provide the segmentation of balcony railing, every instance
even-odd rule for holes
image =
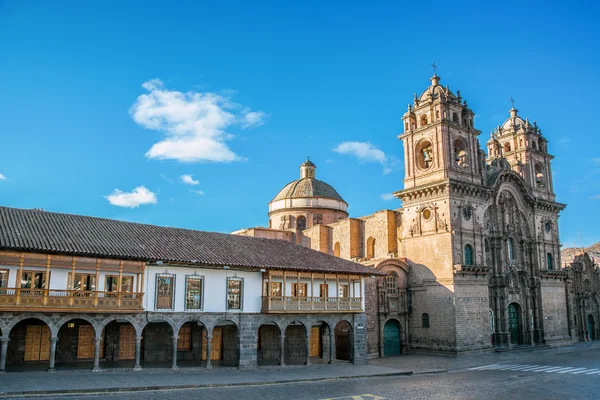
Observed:
[[[307,297],[285,296],[262,296],[262,313],[291,313],[296,312],[311,313],[334,312],[362,312],[362,297]]]
[[[106,310],[115,311],[141,311],[142,307],[143,293],[123,292],[112,292],[69,290],[39,289],[18,288],[0,288],[0,310],[25,309],[59,309],[63,310],[76,309],[84,309],[91,311],[101,312]]]

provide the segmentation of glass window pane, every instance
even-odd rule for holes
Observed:
[[[171,275],[157,275],[156,294],[156,308],[169,310],[173,309],[173,299],[174,283],[175,277]]]
[[[133,286],[133,277],[131,276],[124,276],[122,277],[121,290],[123,292],[132,292]]]
[[[8,279],[8,270],[0,270],[0,288],[5,288],[7,287]]]
[[[227,310],[242,310],[242,282],[243,282],[241,278],[227,278]]]
[[[202,277],[186,276],[186,300],[185,309],[200,310],[203,308],[202,300],[203,280]]]

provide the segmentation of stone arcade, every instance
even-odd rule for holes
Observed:
[[[356,363],[366,363],[366,327],[364,295],[364,278],[379,273],[359,264],[308,249],[288,242],[139,224],[74,215],[0,207],[0,372],[35,364],[52,370],[62,365],[85,362],[96,371],[106,366],[141,368],[156,364],[191,367],[234,366],[248,368],[266,364],[306,364],[339,360]]]

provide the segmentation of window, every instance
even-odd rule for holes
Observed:
[[[227,278],[227,310],[242,310],[242,304],[243,278]]]
[[[8,285],[9,270],[5,269],[0,269],[0,288],[6,288]]]
[[[367,240],[367,253],[366,255],[367,259],[372,259],[375,255],[375,243],[376,241],[374,237],[369,237]]]
[[[297,219],[297,224],[296,224],[298,229],[305,229],[306,227],[306,218],[303,216],[299,216]]]
[[[511,151],[511,147],[510,142],[509,144],[508,142],[504,144],[504,152],[509,152]]]
[[[272,282],[271,285],[271,296],[280,297],[282,296],[282,283],[280,282]]]
[[[44,289],[46,281],[46,272],[30,271],[23,271],[21,283],[21,288],[34,289]]]
[[[156,274],[156,310],[173,310],[174,306],[174,300],[175,280],[175,276],[171,274],[163,273],[165,274]]]
[[[426,115],[422,115],[420,119],[420,122],[421,126],[424,126],[428,124],[428,120]]]
[[[340,298],[347,299],[349,296],[349,285],[347,284],[340,284],[339,289],[340,292],[339,295]]]
[[[385,279],[385,286],[387,290],[387,293],[391,295],[396,295],[397,293],[397,277],[395,273],[391,271]]]
[[[453,113],[453,117],[452,121],[455,123],[456,123],[460,122],[458,120],[458,115],[457,113]]]
[[[430,326],[429,316],[427,313],[423,313],[422,316],[422,327],[425,328],[429,328]]]
[[[549,270],[553,270],[553,257],[551,253],[548,253],[547,256],[547,269]]]
[[[107,275],[105,279],[105,292],[118,292],[118,287],[119,275]],[[133,292],[133,276],[122,276],[121,292]]]
[[[467,265],[474,265],[473,260],[473,250],[471,245],[467,244],[465,247],[464,252],[464,264]]]
[[[454,155],[456,164],[460,167],[465,167],[469,166],[469,161],[465,143],[458,137],[454,142]]]
[[[203,310],[203,299],[204,279],[202,276],[194,275],[186,275],[186,285],[185,308],[187,310]]]
[[[340,247],[341,247],[339,242],[337,242],[336,244],[335,242],[333,253],[334,251],[334,256],[339,257],[340,257]]]
[[[188,351],[192,350],[192,327],[188,325],[185,325],[180,328],[178,337],[177,348],[178,351]]]
[[[75,281],[72,280],[72,275],[70,272],[68,275],[68,290],[88,291],[92,291],[96,289],[96,279],[95,275],[87,274],[75,273]]]
[[[307,283],[302,283],[294,282],[296,283],[292,283],[292,296],[295,297],[307,297]]]
[[[514,261],[514,245],[512,237],[507,240],[508,259],[510,261]]]
[[[320,284],[320,297],[323,298],[328,298],[328,284],[326,283],[322,284]]]

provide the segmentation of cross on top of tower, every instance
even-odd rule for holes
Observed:
[[[512,108],[514,109],[514,105],[515,101],[512,97],[511,95],[510,100],[512,104]]]
[[[436,69],[438,68],[435,63],[434,61],[431,65],[433,67],[434,71],[434,77],[436,74]]]

